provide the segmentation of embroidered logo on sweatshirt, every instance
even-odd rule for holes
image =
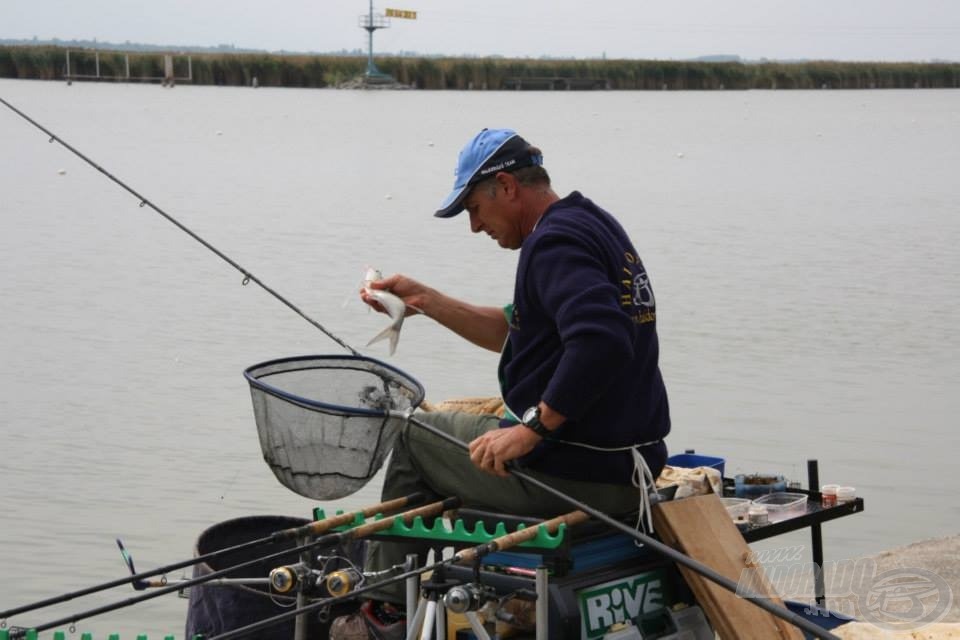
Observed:
[[[640,325],[656,321],[655,298],[651,285],[642,262],[629,251],[624,254],[626,262],[623,268],[623,276],[621,280],[621,289],[620,302],[630,315],[632,320]]]

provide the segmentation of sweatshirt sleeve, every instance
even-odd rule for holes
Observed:
[[[529,294],[555,322],[562,346],[562,353],[556,369],[546,388],[543,399],[548,405],[570,419],[581,420],[588,415],[591,406],[628,364],[632,350],[632,326],[630,318],[619,306],[619,291],[597,253],[589,249],[585,242],[562,234],[550,234],[540,238],[529,265],[526,282]]]

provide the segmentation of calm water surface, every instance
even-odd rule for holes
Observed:
[[[559,93],[353,92],[43,83],[3,80],[2,95],[190,227],[352,345],[361,346],[385,324],[352,299],[365,265],[409,273],[455,295],[488,305],[509,301],[516,256],[468,232],[466,219],[436,220],[429,215],[448,190],[460,144],[482,126],[511,126],[542,147],[558,192],[579,189],[621,218],[645,259],[657,294],[664,369],[675,423],[669,446],[727,458],[727,473],[776,471],[804,481],[807,458],[820,460],[822,481],[855,485],[867,511],[825,526],[827,559],[850,558],[960,530],[960,511],[953,476],[960,443],[955,417],[960,414],[960,225],[956,173],[960,160],[960,93],[952,91],[655,93]],[[342,352],[339,347],[187,236],[8,110],[0,108],[0,355],[0,505],[0,609],[120,576],[124,569],[112,538],[121,537],[143,570],[188,557],[199,533],[216,522],[257,512],[307,516],[314,504],[280,486],[262,461],[242,370],[253,363],[290,355]],[[479,353],[420,317],[407,322],[393,363],[420,379],[431,399],[496,394],[495,354]],[[181,633],[186,601],[165,597],[77,625],[96,633]],[[131,595],[118,590],[9,621],[36,624]],[[377,483],[327,509],[377,502]],[[798,533],[773,544],[807,544]],[[364,352],[387,358],[382,342]]]

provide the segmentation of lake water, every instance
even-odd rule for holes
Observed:
[[[824,526],[827,560],[858,557],[921,539],[960,532],[960,507],[952,473],[960,450],[960,200],[960,91],[632,93],[366,92],[84,84],[1,80],[0,94],[223,251],[351,345],[360,347],[385,324],[353,298],[366,264],[409,274],[482,305],[509,301],[517,256],[468,231],[466,219],[436,220],[430,214],[449,189],[458,148],[481,126],[511,126],[542,148],[558,193],[579,189],[620,218],[648,266],[657,296],[662,362],[674,417],[670,448],[726,457],[727,473],[775,471],[805,482],[807,459],[819,459],[822,481],[853,485],[866,502],[866,512]],[[243,368],[282,356],[343,352],[341,348],[193,240],[10,111],[0,107],[0,425],[0,609],[118,577],[124,570],[113,539],[120,536],[142,570],[189,557],[198,534],[216,522],[247,514],[273,513],[307,517],[314,503],[281,487],[261,459]],[[361,351],[389,361],[422,381],[431,400],[496,393],[495,354],[481,353],[420,317],[405,325],[396,356],[388,358],[383,343]],[[186,601],[168,596],[77,624],[82,631],[181,635]],[[10,620],[14,624],[36,624],[132,595],[124,588]],[[376,484],[326,508],[347,508],[378,502]],[[791,534],[771,544],[808,544],[807,534]]]

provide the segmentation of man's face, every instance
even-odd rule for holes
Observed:
[[[473,188],[464,202],[464,207],[469,215],[471,231],[475,233],[485,232],[503,248],[512,249],[518,249],[521,245],[523,239],[519,228],[520,216],[516,207],[511,207],[505,195],[504,187],[498,182],[494,181],[478,185]]]

